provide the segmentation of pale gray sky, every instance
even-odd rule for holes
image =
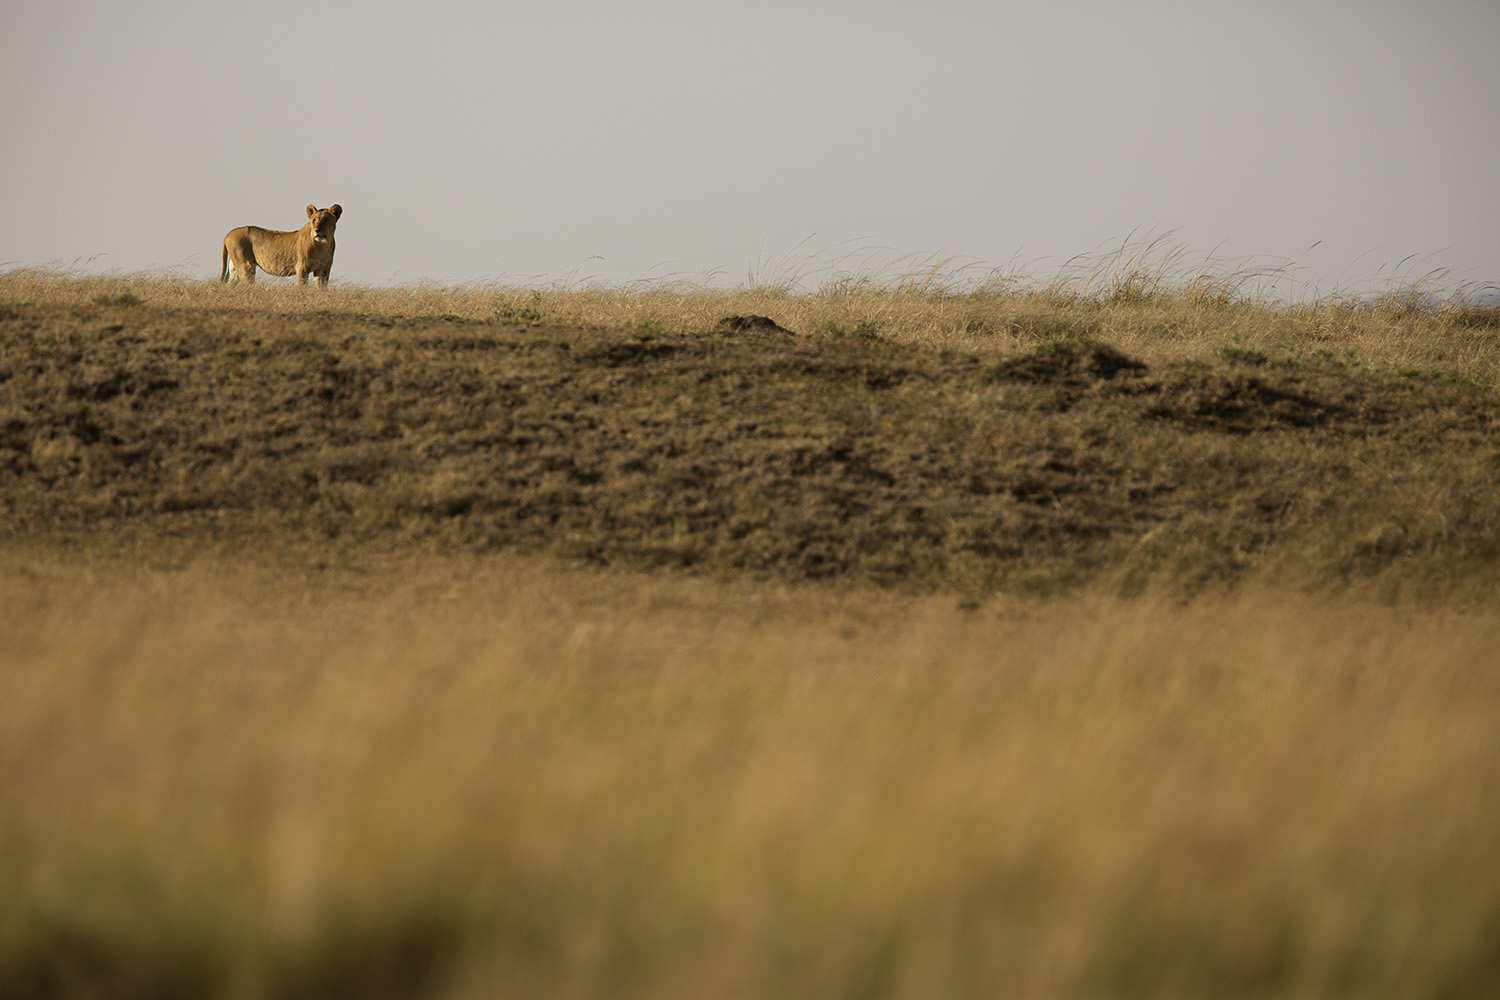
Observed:
[[[1447,268],[1455,282],[1500,281],[1500,2],[1485,0],[1026,2],[816,0],[475,3],[96,2],[9,0],[0,19],[0,266],[83,261],[101,272],[173,267],[190,276],[217,275],[222,234],[237,224],[298,228],[307,203],[343,205],[333,279],[363,283],[626,279],[717,273],[731,285],[809,257],[883,246],[895,255],[945,252],[992,265],[1025,260],[1039,271],[1141,229],[1169,230],[1194,253],[1298,259],[1304,276],[1355,285],[1396,268]]]

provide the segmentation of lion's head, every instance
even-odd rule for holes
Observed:
[[[341,205],[335,204],[326,209],[319,209],[309,203],[307,207],[307,213],[315,240],[324,241],[331,239],[334,234],[337,221],[342,214]]]

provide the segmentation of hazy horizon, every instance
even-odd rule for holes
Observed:
[[[1283,267],[1299,285],[1356,290],[1437,273],[1444,285],[1500,283],[1500,135],[1491,106],[1500,88],[1500,6],[1489,2],[1197,4],[1164,0],[1136,4],[804,3],[568,3],[511,10],[476,4],[259,4],[246,13],[159,0],[129,7],[23,2],[9,8],[0,48],[6,151],[0,155],[0,269],[42,264],[102,271],[166,270],[191,277],[217,276],[222,235],[235,225],[298,228],[306,203],[343,205],[332,280],[368,284],[692,279],[734,285],[834,264],[868,270],[932,262],[1053,274],[1067,259],[1146,234],[1163,235],[1192,261],[1210,256]]]

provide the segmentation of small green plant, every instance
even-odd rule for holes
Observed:
[[[1411,379],[1421,379],[1435,384],[1460,386],[1471,389],[1480,389],[1484,387],[1483,383],[1462,372],[1435,368],[1421,369],[1409,363],[1402,363],[1390,370],[1397,377]]]
[[[513,304],[509,302],[503,302],[495,309],[495,318],[502,323],[527,324],[540,322],[543,317],[542,308],[542,294],[538,291],[533,291],[524,304]]]
[[[1232,331],[1232,339],[1228,342],[1221,345],[1218,350],[1219,356],[1226,361],[1253,364],[1264,364],[1267,360],[1266,354],[1260,349],[1252,345],[1243,344],[1237,331]]]
[[[75,399],[60,395],[53,407],[55,413],[64,420],[75,420],[86,423],[94,417],[94,407],[88,399]]]
[[[1340,351],[1324,348],[1316,349],[1312,355],[1316,360],[1327,364],[1351,368],[1358,368],[1364,363],[1357,348],[1350,347]]]
[[[1072,355],[1089,346],[1089,342],[1076,338],[1063,338],[1046,341],[1037,345],[1032,352],[1035,356],[1044,357],[1059,355]]]
[[[871,341],[877,339],[879,335],[879,325],[876,321],[865,318],[859,320],[851,327],[847,327],[843,324],[830,320],[824,322],[820,331],[826,336],[836,339],[843,339],[847,338]]]
[[[648,318],[640,321],[636,326],[636,333],[641,340],[649,340],[661,337],[665,332],[663,324],[657,320]]]
[[[1484,389],[1486,384],[1461,371],[1441,370],[1435,369],[1427,372],[1427,378],[1434,383],[1455,385],[1471,389]]]
[[[116,293],[106,293],[98,295],[94,300],[96,304],[103,306],[133,306],[142,304],[142,298],[130,291]]]

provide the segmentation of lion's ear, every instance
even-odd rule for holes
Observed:
[[[309,218],[311,218],[315,216],[317,210],[313,204],[309,204],[306,211]]]
[[[329,210],[336,219],[341,217],[342,210],[341,206],[337,204],[333,204]]]

